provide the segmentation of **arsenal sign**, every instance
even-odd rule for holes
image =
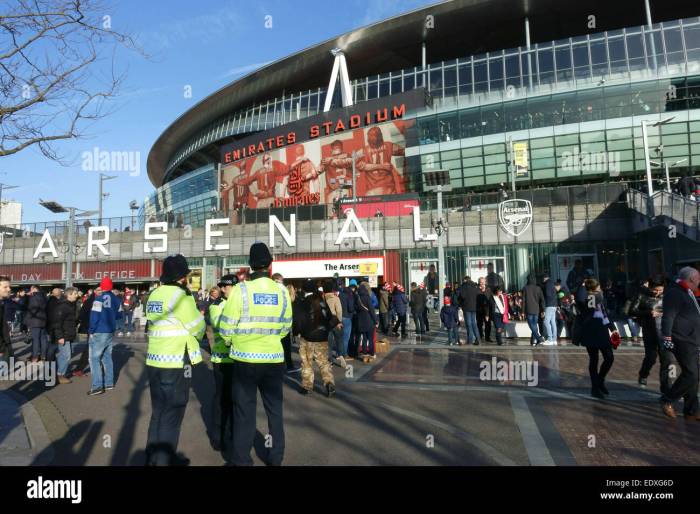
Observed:
[[[531,202],[523,199],[510,199],[500,203],[498,209],[499,221],[504,231],[513,236],[517,237],[523,234],[531,224],[533,211]]]

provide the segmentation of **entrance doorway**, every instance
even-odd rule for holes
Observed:
[[[467,259],[467,275],[470,276],[473,282],[478,282],[479,278],[486,278],[488,273],[488,264],[492,264],[495,272],[502,278],[506,291],[508,286],[507,275],[507,263],[505,257],[472,257]]]

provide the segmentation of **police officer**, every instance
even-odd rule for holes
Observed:
[[[211,350],[211,361],[213,365],[215,384],[215,392],[212,410],[214,431],[212,435],[212,447],[217,451],[226,452],[230,445],[226,443],[232,439],[232,416],[233,412],[232,393],[232,362],[229,346],[222,337],[219,330],[219,321],[227,299],[234,286],[238,283],[238,277],[232,273],[223,276],[218,284],[223,296],[217,299],[209,306],[208,313],[213,332],[214,340]]]
[[[161,285],[150,294],[146,306],[147,318],[149,322],[147,355],[146,360],[152,406],[152,413],[148,433],[148,444],[146,449],[147,465],[186,465],[189,460],[175,456],[182,422],[186,410],[191,384],[191,366],[203,361],[199,344],[205,329],[205,322],[186,284],[190,269],[185,258],[180,254],[166,257],[163,263],[163,272],[160,278]]]
[[[223,310],[219,323],[220,334],[231,343],[230,355],[233,360],[233,396],[234,408],[233,431],[234,435],[232,461],[233,465],[252,465],[251,451],[256,431],[256,417],[257,389],[260,391],[267,417],[270,433],[266,438],[266,447],[270,448],[267,463],[271,465],[281,465],[284,453],[283,402],[283,378],[285,370],[283,350],[281,340],[292,328],[292,306],[287,289],[269,278],[269,267],[272,262],[272,257],[265,243],[257,242],[251,246],[249,262],[252,273],[247,281],[241,282],[233,288]]]

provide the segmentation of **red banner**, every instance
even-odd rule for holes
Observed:
[[[75,279],[78,281],[99,281],[103,278],[110,278],[113,282],[126,281],[132,281],[156,279],[160,275],[162,268],[162,261],[155,260],[154,274],[151,273],[151,260],[134,260],[130,261],[88,262],[80,262],[80,271]]]
[[[62,273],[62,264],[23,264],[21,265],[8,265],[0,266],[0,275],[6,276],[10,277],[12,283],[42,283],[54,281],[59,281],[63,280]]]

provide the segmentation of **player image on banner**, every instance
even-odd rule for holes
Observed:
[[[397,194],[405,192],[404,170],[405,166],[405,144],[399,144],[386,140],[381,126],[375,126],[366,130],[366,142],[356,166],[357,170],[357,196],[367,196]],[[396,123],[387,124],[386,130],[396,129],[403,136],[404,124],[396,121]],[[400,158],[401,173],[391,160],[395,157]]]
[[[225,215],[231,217],[245,208],[291,207],[297,205],[334,204],[342,198],[352,196],[352,153],[355,152],[357,196],[387,195],[405,193],[406,187],[405,130],[414,124],[413,120],[406,121],[400,120],[366,128],[361,128],[263,153],[239,160],[222,168],[220,195],[222,209]]]

